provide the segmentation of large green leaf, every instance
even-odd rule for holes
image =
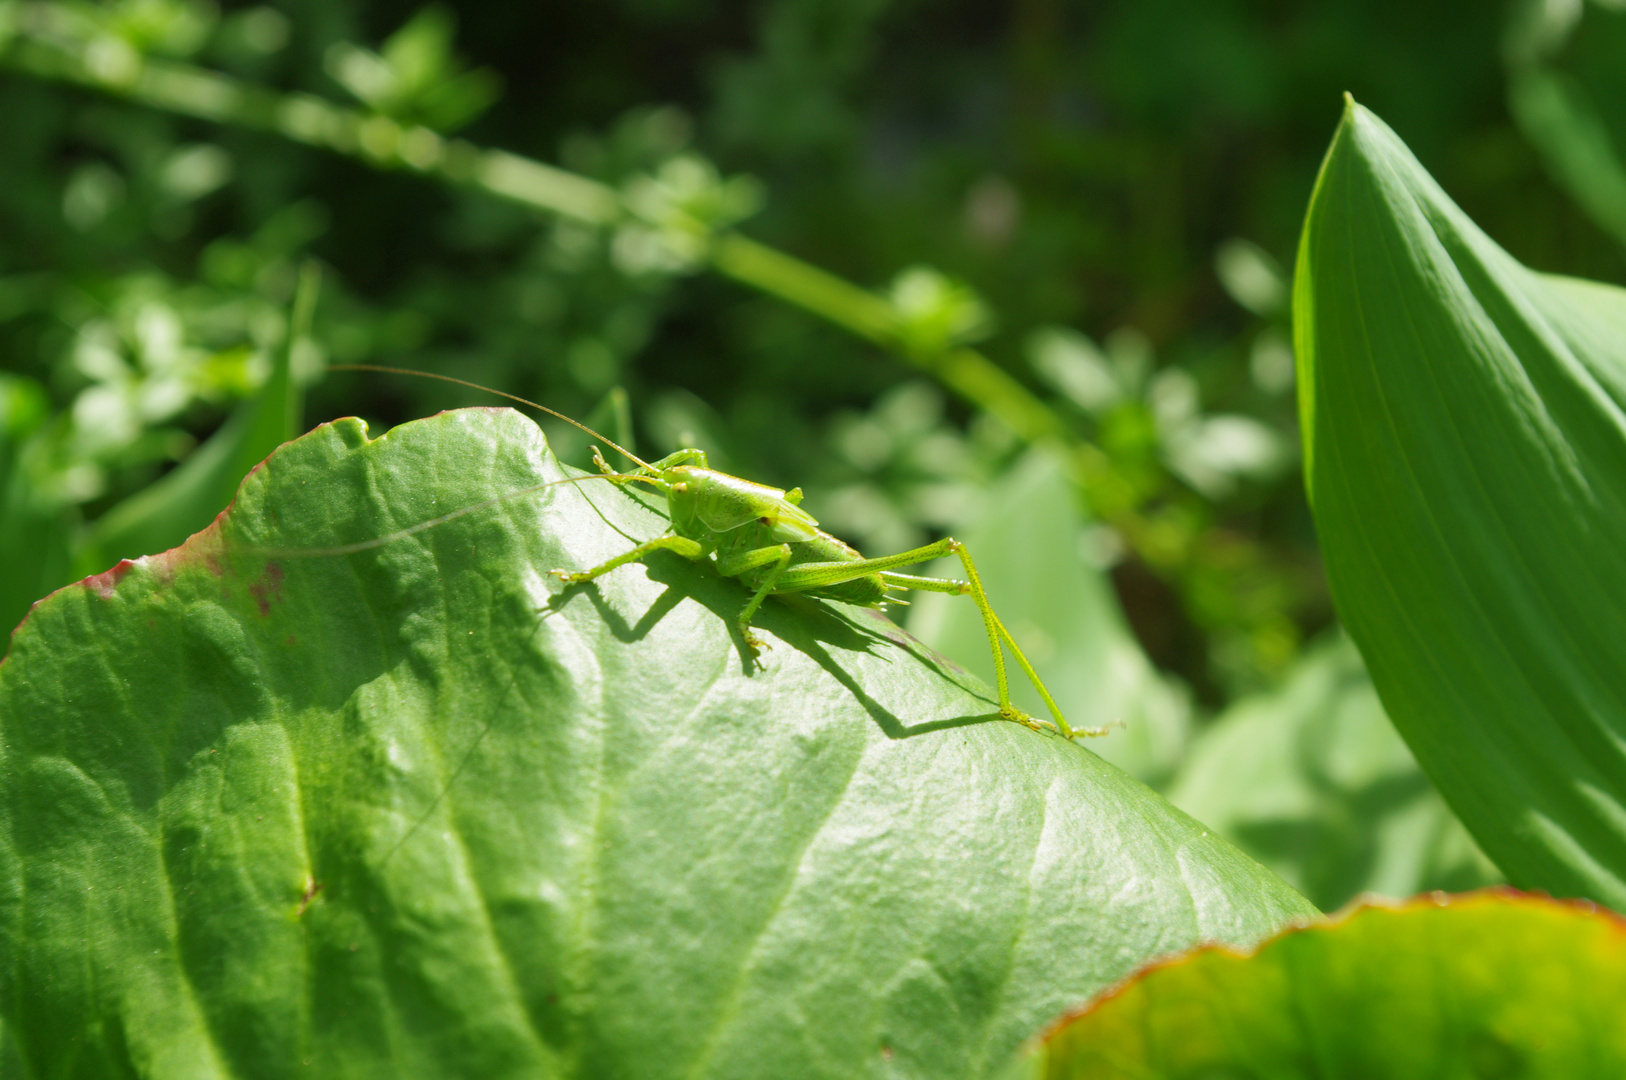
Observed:
[[[1533,273],[1517,263],[1474,227],[1380,120],[1351,102],[1323,167],[1305,225],[1294,292],[1307,481],[1339,613],[1365,658],[1385,706],[1426,771],[1486,851],[1516,884],[1626,905],[1626,572],[1626,291]]]
[[[1376,1077],[1424,1080],[1568,1080],[1626,1075],[1626,1027],[1619,1018],[1626,1001],[1626,925],[1612,913],[1544,898],[1488,892],[1448,898],[1422,898],[1400,907],[1366,907],[1337,921],[1288,932],[1250,957],[1212,948],[1154,968],[1046,1035],[1011,1077],[1105,1080],[1184,1080],[1195,1077],[1268,1077],[1274,1080],[1338,1080]]]
[[[24,1080],[26,1074],[19,1056],[16,1041],[0,1019],[0,1080]]]
[[[1089,745],[1101,756],[1150,784],[1166,780],[1182,757],[1190,729],[1190,702],[1182,690],[1159,674],[1129,630],[1110,582],[1085,556],[1085,526],[1075,486],[1053,454],[1034,449],[994,486],[978,518],[960,536],[973,556],[996,611],[1024,649],[1068,719],[1075,726],[1121,725],[1119,730]],[[928,644],[954,657],[987,681],[995,678],[992,658],[980,614],[969,599],[942,594],[912,596],[909,628]],[[1013,700],[1035,715],[1045,716],[1044,702],[1015,668],[1011,669]],[[964,576],[957,558],[936,563],[928,572],[945,577]]]
[[[546,570],[592,564],[666,527],[634,494],[590,481],[498,498],[563,474],[532,424],[508,410],[465,410],[406,425],[372,442],[354,419],[330,424],[283,448],[246,480],[230,512],[178,550],[121,567],[47,598],[18,631],[0,673],[0,992],[5,1021],[37,1075],[252,1076],[979,1076],[1053,1015],[1159,956],[1207,939],[1245,945],[1314,910],[1278,879],[1088,750],[995,718],[990,693],[873,613],[807,601],[765,607],[766,670],[749,671],[732,621],[746,597],[740,585],[672,556],[565,589]],[[330,550],[496,498],[498,502],[391,543],[339,556]]]
[[[1359,657],[1346,636],[1339,634],[1308,649],[1280,688],[1240,700],[1201,732],[1165,793],[1170,800],[1275,871],[1324,910],[1339,908],[1363,891],[1397,898],[1431,890],[1462,891],[1496,883],[1500,878],[1432,787],[1384,712]]]

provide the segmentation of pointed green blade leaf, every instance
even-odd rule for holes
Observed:
[[[1516,884],[1626,905],[1626,604],[1626,413],[1626,292],[1537,274],[1518,264],[1474,227],[1381,121],[1352,102],[1325,161],[1305,225],[1294,291],[1307,479],[1339,614],[1363,653],[1388,712],[1427,772],[1485,850]]]
[[[1494,891],[1446,898],[1420,898],[1396,907],[1364,907],[1334,921],[1288,932],[1248,956],[1211,948],[1151,969],[1050,1032],[1010,1077],[1177,1080],[1194,1077],[1265,1077],[1282,1080],[1376,1077],[1457,1080],[1516,1077],[1531,1080],[1618,1076],[1626,1071],[1626,1028],[1618,1020],[1626,995],[1626,928],[1619,916],[1585,905]]]
[[[359,421],[338,421],[284,447],[248,478],[230,512],[179,550],[124,566],[51,596],[18,631],[0,679],[0,1005],[35,1075],[512,1077],[980,1076],[1052,1016],[1153,958],[1207,939],[1245,945],[1314,910],[1282,882],[1087,750],[997,719],[987,691],[871,612],[806,601],[765,606],[766,670],[748,670],[733,622],[748,596],[739,584],[668,554],[568,589],[546,571],[595,565],[668,527],[636,494],[596,481],[524,490],[565,476],[532,423],[507,410],[466,410],[407,425],[369,442]],[[335,552],[481,503],[483,508],[383,545]]]

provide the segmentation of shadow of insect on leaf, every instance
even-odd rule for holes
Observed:
[[[946,677],[961,683],[965,673],[954,664],[942,660],[878,613],[872,626],[861,625],[834,605],[788,593],[775,598],[781,611],[765,607],[759,618],[760,625],[785,644],[806,655],[848,690],[889,738],[900,739],[944,729],[1003,719],[995,706],[990,712],[908,725],[873,698],[825,646],[849,653],[862,653],[885,660],[887,654],[875,648],[880,642],[889,642]],[[563,609],[579,592],[586,595],[612,634],[625,644],[639,641],[686,598],[696,600],[728,628],[744,674],[750,675],[759,667],[734,620],[742,600],[742,590],[675,555],[657,551],[643,563],[648,579],[667,587],[633,626],[604,599],[595,582],[567,586],[550,600],[545,618]]]
[[[560,613],[576,595],[583,594],[587,596],[601,619],[619,641],[629,644],[639,641],[647,635],[659,621],[678,606],[686,595],[680,590],[669,585],[635,624],[629,625],[623,616],[606,601],[595,582],[568,584],[550,599],[542,614],[543,619]],[[744,642],[740,639],[740,648],[744,650]]]
[[[667,586],[635,624],[629,624],[624,616],[605,600],[597,581],[568,584],[550,599],[541,617],[546,618],[559,613],[578,595],[586,595],[607,628],[618,641],[630,644],[642,639],[685,599],[693,599],[719,618],[728,631],[738,654],[742,672],[749,676],[759,665],[732,617],[742,603],[739,590],[730,588],[727,582],[719,580],[707,581],[707,573],[675,555],[656,551],[642,563],[649,580]],[[763,625],[783,639],[782,621],[769,616]]]
[[[907,738],[935,731],[1006,719],[999,713],[996,703],[975,687],[964,685],[964,671],[945,658],[941,658],[878,612],[858,608],[871,626],[859,624],[845,611],[828,604],[803,597],[787,596],[781,602],[810,615],[806,620],[791,620],[782,638],[811,658],[852,693],[888,737],[894,739]],[[884,640],[894,644],[921,663],[988,701],[993,708],[987,712],[908,725],[875,701],[818,642],[823,641],[850,650],[879,655],[872,647],[875,642]],[[826,624],[841,628],[839,632],[823,635],[808,633],[810,627],[822,627]],[[848,644],[855,641],[862,644],[857,649]]]

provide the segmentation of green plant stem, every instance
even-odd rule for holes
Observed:
[[[712,264],[721,274],[807,310],[861,337],[889,349],[897,348],[897,320],[890,304],[873,293],[810,264],[735,232],[725,232],[712,239],[710,255]]]
[[[279,134],[294,141],[358,158],[377,167],[403,167],[455,183],[475,186],[496,196],[595,225],[611,225],[623,215],[619,194],[610,186],[506,151],[481,149],[461,140],[447,140],[424,127],[404,126],[387,117],[362,113],[301,92],[281,94],[194,66],[142,56],[113,41],[79,44],[49,5],[22,5],[19,35],[0,54],[0,63],[34,76],[89,87],[172,113]],[[808,311],[882,347],[935,376],[956,394],[993,414],[1026,442],[1054,442],[1075,450],[1079,440],[1043,402],[987,357],[966,347],[920,356],[903,347],[891,305],[882,297],[805,262],[734,232],[724,232],[711,238],[711,265],[725,276]]]
[[[477,186],[497,196],[596,225],[612,224],[622,213],[619,196],[610,186],[505,151],[481,149],[463,140],[448,140],[424,127],[402,125],[389,118],[339,106],[316,96],[299,92],[279,93],[195,66],[151,58],[111,46],[98,53],[95,47],[74,48],[72,43],[27,34],[44,28],[52,21],[46,5],[28,5],[20,20],[25,31],[0,50],[0,64],[39,78],[80,85],[173,113],[277,134],[296,142],[333,151],[382,167],[403,167],[452,182]]]
[[[856,335],[876,343],[931,374],[958,395],[994,414],[1025,442],[1078,442],[1054,412],[1000,367],[975,350],[963,347],[932,355],[918,355],[902,347],[893,308],[883,298],[812,265],[733,231],[716,235],[711,245],[711,263],[721,274],[818,315]]]

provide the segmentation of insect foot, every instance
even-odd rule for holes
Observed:
[[[771,646],[752,632],[749,627],[742,626],[741,631],[744,642],[751,651],[754,658],[760,660],[761,653],[771,650]]]
[[[1000,714],[1002,718],[1018,723],[1033,730],[1040,732],[1060,733],[1058,728],[1054,724],[1036,719],[1030,715],[1013,707],[1009,707],[1001,710]]]
[[[1000,716],[1005,717],[1006,721],[1012,721],[1035,730],[1040,734],[1059,735],[1070,742],[1079,735],[1106,735],[1105,727],[1085,727],[1064,731],[1051,722],[1035,719],[1014,706],[1007,709],[1000,709]]]

